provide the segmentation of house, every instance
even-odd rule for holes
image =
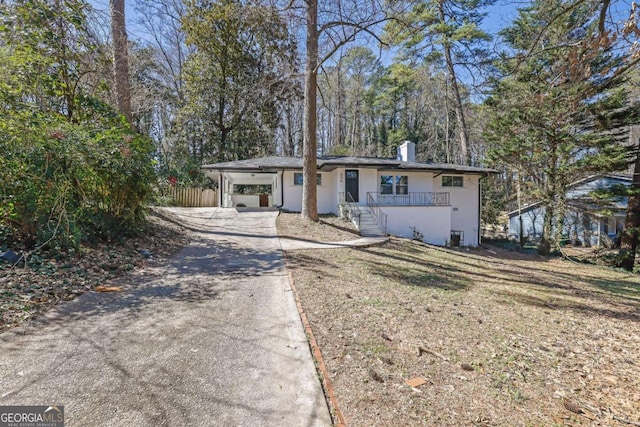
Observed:
[[[616,239],[623,227],[627,205],[627,197],[618,197],[605,201],[600,201],[594,196],[594,192],[611,189],[615,186],[631,186],[632,176],[624,174],[610,174],[601,176],[592,176],[573,183],[566,194],[566,207],[563,236],[569,242],[589,246],[610,246]],[[514,210],[508,213],[509,221],[509,236],[519,239],[521,228],[523,235],[531,239],[536,239],[541,237],[545,209],[539,201],[523,207],[519,210]]]
[[[415,143],[406,142],[398,148],[398,159],[334,156],[319,157],[317,163],[317,195],[318,213],[340,215],[341,206],[348,209],[364,236],[366,225],[373,222],[378,232],[411,238],[416,233],[422,234],[424,241],[438,245],[453,243],[476,247],[480,241],[481,179],[494,171],[490,169],[448,164],[415,162]],[[299,212],[302,208],[302,159],[291,157],[266,157],[253,159],[204,165],[204,172],[218,184],[220,207],[272,207]]]

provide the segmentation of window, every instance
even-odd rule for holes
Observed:
[[[393,194],[393,176],[387,176],[385,175],[380,177],[380,193],[383,194]]]
[[[445,187],[463,187],[463,177],[461,176],[442,176],[442,186]]]
[[[408,193],[408,176],[396,176],[396,194],[401,195],[407,195]]]
[[[233,194],[253,195],[264,194],[272,194],[272,187],[270,184],[264,185],[237,184],[236,184],[233,184]]]
[[[393,194],[404,195],[408,195],[408,176],[399,176],[382,175],[380,178],[380,193],[387,195]]]
[[[303,173],[294,173],[294,185],[302,185],[303,183]],[[322,176],[319,172],[317,175],[317,185],[322,185]]]

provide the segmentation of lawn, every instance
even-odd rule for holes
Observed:
[[[452,250],[394,238],[382,246],[357,249],[338,249],[288,252],[287,258],[301,301],[324,357],[337,398],[348,425],[519,426],[588,425],[618,426],[640,425],[640,277],[620,271],[553,258],[522,254],[495,247]],[[286,234],[292,236],[298,216],[292,215],[278,221],[280,229],[287,222]],[[314,238],[312,229],[300,222],[299,227],[305,238]],[[426,383],[412,388],[405,381],[419,376]],[[326,222],[312,227],[325,230],[341,223]],[[318,230],[318,238],[330,232]]]

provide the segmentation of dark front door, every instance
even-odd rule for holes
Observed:
[[[347,202],[359,202],[359,170],[345,170],[345,194]],[[351,196],[350,198],[348,195],[349,193]]]
[[[269,205],[269,194],[260,194],[259,197],[259,206],[262,207],[268,207]]]

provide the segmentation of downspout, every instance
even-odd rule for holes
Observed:
[[[482,179],[486,178],[489,174],[485,174],[481,176],[480,177],[478,183],[479,190],[478,193],[478,207],[479,205],[478,212],[479,213],[478,220],[478,245],[482,244],[481,243],[481,229],[482,201]]]
[[[223,179],[223,175],[221,171],[219,173],[219,195],[218,193],[219,202],[218,206],[220,207],[224,207],[223,204]]]
[[[285,204],[284,199],[284,169],[280,174],[280,180],[281,186],[280,184],[281,198],[281,202],[280,207],[283,208]]]

